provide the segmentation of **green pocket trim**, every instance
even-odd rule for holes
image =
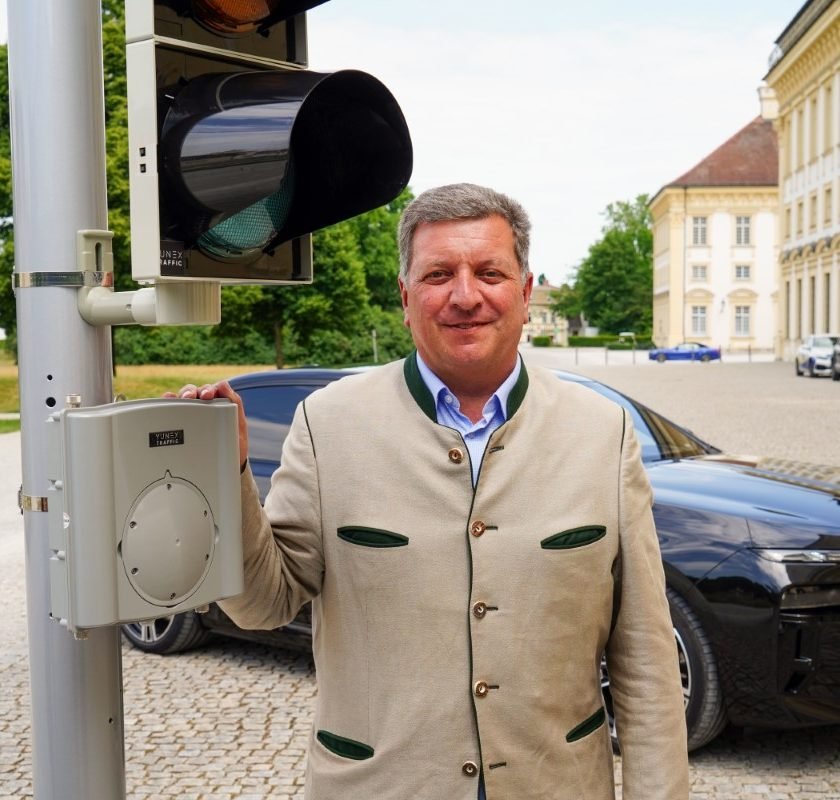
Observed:
[[[334,734],[324,730],[317,730],[316,737],[321,744],[336,755],[353,760],[364,760],[370,758],[374,755],[374,750],[369,745]]]
[[[541,542],[542,549],[570,549],[586,545],[597,541],[603,538],[606,534],[606,526],[595,525],[593,526],[584,526],[558,533],[545,538]]]
[[[581,723],[573,728],[566,736],[566,740],[569,744],[587,736],[603,725],[606,719],[606,710],[602,707]]]
[[[337,533],[338,537],[350,543],[363,546],[381,548],[405,546],[409,541],[408,537],[392,532],[374,528],[353,526],[338,527]]]

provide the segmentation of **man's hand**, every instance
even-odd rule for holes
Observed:
[[[208,400],[219,398],[225,398],[236,404],[238,409],[238,433],[240,470],[244,470],[248,452],[248,438],[247,425],[243,406],[240,396],[233,390],[228,382],[223,380],[213,384],[205,384],[199,387],[192,384],[188,384],[182,387],[177,392],[165,392],[162,397],[171,398]]]

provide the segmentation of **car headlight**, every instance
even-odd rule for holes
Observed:
[[[753,551],[762,558],[779,563],[840,563],[840,550],[781,549],[757,548]]]

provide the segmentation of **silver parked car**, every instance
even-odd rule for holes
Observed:
[[[795,360],[795,369],[797,377],[807,372],[812,378],[821,375],[829,375],[832,371],[832,362],[834,354],[834,346],[840,339],[840,335],[828,334],[809,335],[798,349]]]

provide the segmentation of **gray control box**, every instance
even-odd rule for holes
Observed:
[[[149,619],[194,609],[243,591],[243,573],[237,407],[226,399],[209,402],[167,399],[152,399],[62,410],[48,419],[50,486],[48,492],[51,615],[72,630]]]

